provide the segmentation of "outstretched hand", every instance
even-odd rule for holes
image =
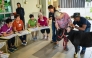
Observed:
[[[75,28],[75,25],[74,24],[70,24],[70,27]]]

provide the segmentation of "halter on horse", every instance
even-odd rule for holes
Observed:
[[[66,29],[60,29],[59,28],[58,33],[60,33],[60,34],[57,35],[57,36],[59,39],[60,40],[64,39],[63,43],[64,49],[65,50],[67,46],[68,39],[65,34]],[[63,30],[61,33],[61,31],[59,30]],[[61,34],[62,33],[62,34],[63,35],[59,35]]]

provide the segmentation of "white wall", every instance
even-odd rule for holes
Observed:
[[[65,12],[69,14],[71,16],[72,16],[74,12],[80,12],[81,16],[85,16],[83,17],[88,16],[92,17],[92,13],[90,13],[90,8],[61,8],[61,12]]]
[[[39,12],[39,8],[36,7],[36,4],[39,2],[36,0],[26,0],[29,2],[26,4],[24,4],[25,13],[25,17],[26,23],[28,22],[29,18],[29,14],[33,13],[34,12]]]
[[[92,2],[88,3],[86,1],[85,6],[85,8],[60,8],[59,11],[61,12],[65,12],[69,14],[70,17],[71,15],[72,17],[73,13],[78,12],[80,12],[81,16],[85,16],[83,17],[88,16],[92,18],[92,12],[90,12],[90,8],[92,7]],[[89,20],[89,21],[91,24],[91,30],[90,30],[92,33],[92,20]]]
[[[81,16],[88,16],[92,17],[92,12],[91,14],[90,9],[92,6],[92,2],[89,3],[85,2],[85,8],[60,8],[61,12],[65,12],[69,14],[70,16],[73,15],[74,12],[80,12]]]
[[[17,4],[16,6],[17,2],[20,2],[22,7],[24,8],[25,12],[25,19],[26,25],[29,19],[29,14],[36,12],[39,12],[39,8],[36,7],[36,4],[38,4],[38,0],[27,0],[27,2],[29,3],[25,4],[24,3],[25,0],[12,0],[12,6],[13,12],[16,12]]]
[[[48,0],[41,0],[42,7],[42,11],[44,15],[44,16],[48,17]]]

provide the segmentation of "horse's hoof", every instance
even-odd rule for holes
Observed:
[[[78,55],[76,54],[74,54],[74,58],[78,58]]]

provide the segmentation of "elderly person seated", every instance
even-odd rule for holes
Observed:
[[[39,13],[38,16],[38,26],[40,27],[44,27],[49,25],[49,21],[47,17],[46,19],[45,15],[44,17],[42,13]],[[44,39],[48,40],[48,36],[50,32],[50,31],[49,27],[48,29],[42,29],[41,32],[43,35],[43,39]],[[46,39],[45,37],[45,30],[47,34],[47,35]]]
[[[7,19],[6,22],[7,23],[3,25],[0,30],[0,35],[5,37],[8,36],[12,35],[13,34],[12,25],[12,20],[11,19]],[[14,43],[15,45],[15,38],[14,37],[10,39],[9,39],[7,43],[8,43],[8,48],[9,52],[13,52],[18,48],[16,47],[15,47]]]
[[[23,31],[24,29],[24,24],[22,20],[20,19],[20,15],[18,13],[15,17],[15,19],[13,23],[13,28],[14,32],[22,33],[19,31]],[[22,43],[22,45],[27,45],[26,39],[26,35],[22,35],[24,36],[19,36],[20,39]]]

